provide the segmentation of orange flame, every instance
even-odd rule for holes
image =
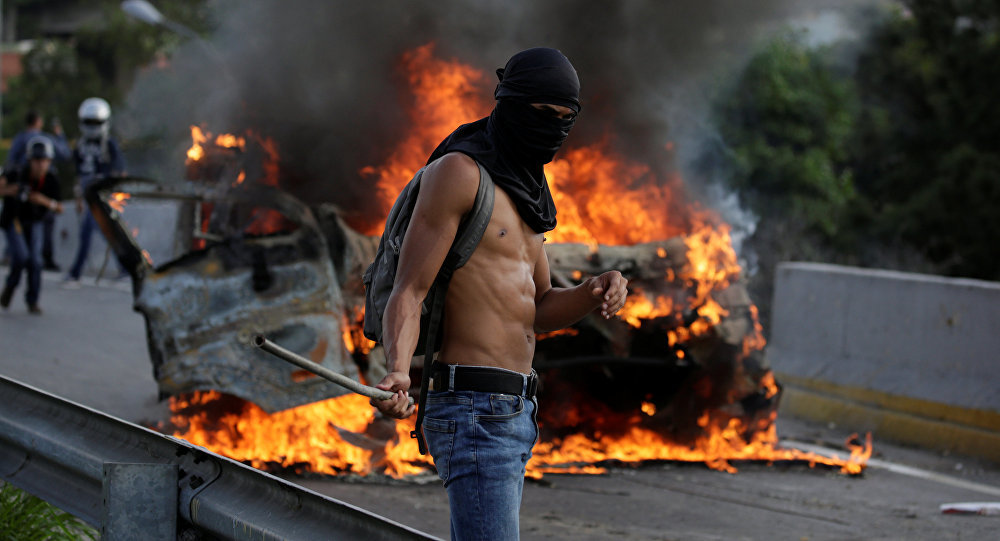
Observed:
[[[267,185],[274,186],[278,186],[280,178],[280,157],[277,145],[272,138],[262,136],[251,131],[250,135],[258,144],[265,154],[263,165],[265,177],[259,181]]]
[[[205,151],[202,145],[207,142],[208,138],[201,129],[200,127],[192,125],[190,128],[193,145],[188,149],[187,154],[188,162],[195,162],[200,160],[205,156]]]
[[[657,178],[648,165],[631,162],[609,150],[607,142],[564,151],[562,157],[548,164],[545,169],[558,213],[559,226],[549,235],[549,240],[555,242],[581,242],[596,247],[597,243],[628,245],[665,239],[687,233],[687,222],[692,214],[709,215],[704,211],[697,211],[674,194],[681,193],[681,180],[675,176],[664,179]]]
[[[601,473],[605,469],[597,467],[599,471],[577,471],[576,464],[612,461],[631,463],[653,460],[703,462],[712,469],[736,473],[731,461],[749,460],[773,462],[778,461],[802,461],[813,467],[818,464],[837,467],[845,474],[860,474],[872,452],[870,433],[863,444],[855,443],[856,434],[847,440],[852,455],[846,460],[793,449],[780,449],[773,422],[766,430],[754,432],[749,442],[744,439],[745,428],[738,418],[730,418],[725,424],[717,425],[707,411],[698,421],[709,433],[708,437],[700,438],[693,447],[680,446],[654,431],[633,424],[624,436],[604,436],[594,439],[579,434],[536,444],[528,470],[529,476],[538,477],[547,472],[588,473]]]
[[[218,404],[223,397],[219,392],[208,391],[170,400],[175,436],[261,469],[287,468],[299,473],[313,472],[329,474],[378,472],[397,478],[419,473],[433,463],[431,456],[421,456],[409,434],[413,427],[413,417],[396,423],[388,438],[367,436],[366,431],[376,416],[366,397],[351,394],[271,414],[248,402],[239,401],[237,409],[218,416],[197,409]],[[856,443],[856,435],[847,441],[852,456],[846,460],[793,449],[780,449],[773,422],[764,430],[755,432],[749,441],[745,440],[746,427],[736,418],[715,418],[707,411],[697,422],[710,433],[691,447],[679,446],[657,432],[639,425],[641,415],[636,413],[626,431],[619,435],[600,435],[594,438],[579,434],[537,443],[527,469],[527,476],[540,479],[544,473],[603,473],[606,469],[593,463],[613,461],[631,463],[653,460],[703,462],[713,469],[736,473],[731,461],[802,461],[813,467],[818,464],[837,467],[846,474],[860,474],[872,452],[871,435],[867,435],[864,444]],[[643,403],[642,415],[654,416],[657,410],[652,403]]]
[[[190,129],[192,142],[192,146],[186,152],[187,159],[186,163],[198,162],[204,158],[206,154],[205,144],[213,144],[215,147],[244,150],[247,142],[244,137],[231,134],[221,134],[215,137],[213,142],[211,133],[196,125],[191,125]]]
[[[364,336],[363,328],[364,314],[364,305],[351,310],[353,317],[349,317],[345,316],[342,321],[342,338],[347,349],[353,353],[358,353],[367,354],[376,346],[376,342],[373,341]]]
[[[234,148],[245,149],[245,138],[230,134],[221,134],[215,138],[215,145],[218,146],[228,148]]]
[[[651,319],[672,314],[674,312],[673,301],[671,298],[661,296],[651,300],[648,296],[634,294],[627,297],[625,305],[618,315],[632,326],[637,328],[641,326],[642,319]]]
[[[666,343],[672,348],[709,333],[728,313],[711,295],[738,281],[741,272],[727,226],[713,212],[683,199],[682,180],[675,174],[658,175],[649,165],[633,162],[613,151],[608,141],[566,150],[545,169],[558,210],[559,227],[548,235],[551,242],[583,242],[596,250],[599,243],[629,245],[681,236],[686,247],[686,264],[666,269],[664,280],[688,290],[688,299],[645,295],[639,290],[629,297],[621,317],[636,328],[645,320],[692,311],[697,315],[693,323],[666,331]],[[409,475],[428,465],[429,457],[420,457],[410,435],[413,419],[396,423],[389,438],[368,438],[375,415],[366,398],[350,395],[268,415],[249,403],[218,420],[202,414],[175,417],[174,424],[180,428],[175,435],[261,468],[273,464],[299,471],[369,473],[377,470],[393,476]],[[608,411],[565,411],[569,426],[580,426],[591,416],[613,416],[620,430],[574,434],[537,443],[527,473],[536,478],[547,472],[600,473],[604,461],[678,460],[703,462],[715,469],[733,472],[732,460],[793,460],[837,466],[847,473],[859,473],[871,452],[870,435],[865,445],[852,445],[852,457],[847,461],[778,447],[773,413],[748,425],[727,413],[708,410],[696,420],[705,435],[690,445],[680,445],[648,426],[657,416],[656,404],[646,401],[639,410],[627,415]],[[458,125],[486,116],[492,103],[482,97],[489,84],[483,72],[460,63],[435,58],[433,43],[403,54],[402,62],[414,99],[409,115],[411,130],[380,165],[363,167],[358,174],[373,185],[386,214],[398,193],[440,141]],[[347,316],[342,339],[350,351],[365,353],[374,346],[361,335],[358,313]],[[742,341],[744,356],[762,349],[765,344],[755,307],[750,308],[754,331]],[[198,393],[188,402],[173,402],[175,411],[220,400],[217,393]],[[760,381],[765,398],[773,398],[779,391],[771,373]],[[276,178],[278,158],[275,146],[262,143],[268,154]],[[381,218],[365,233],[380,234]],[[656,256],[668,257],[661,247]]]
[[[427,464],[410,443],[409,431],[413,429],[413,420],[396,423],[394,439],[407,445],[390,442],[384,449],[364,444],[369,438],[363,434],[375,417],[367,398],[351,394],[271,414],[265,412],[251,403],[232,399],[225,402],[233,408],[219,417],[203,409],[220,403],[224,396],[214,391],[192,393],[189,397],[170,399],[171,411],[178,412],[170,418],[177,430],[174,435],[260,469],[278,467],[289,468],[301,473],[309,471],[333,474],[350,472],[360,474],[377,471],[396,477],[419,473]]]
[[[647,415],[652,416],[656,414],[656,408],[655,404],[648,402],[643,402],[641,406],[641,410]]]
[[[457,62],[440,60],[433,56],[434,43],[419,47],[403,55],[402,67],[409,75],[408,80],[413,99],[409,115],[410,132],[382,165],[363,167],[359,172],[362,178],[374,185],[385,216],[402,188],[424,163],[438,143],[459,125],[485,116],[489,112],[490,104],[482,98],[483,72]],[[383,223],[379,220],[365,233],[373,235],[380,234]]]
[[[131,194],[126,193],[122,192],[115,192],[111,194],[111,197],[108,201],[109,206],[120,213],[123,212],[129,198],[131,198]]]

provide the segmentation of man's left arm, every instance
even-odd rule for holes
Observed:
[[[534,328],[536,332],[549,332],[567,327],[580,320],[592,311],[599,309],[603,318],[610,319],[623,307],[627,296],[627,280],[617,271],[609,271],[591,278],[572,288],[552,287],[548,260],[543,246],[533,276],[536,288],[535,302],[536,310]]]

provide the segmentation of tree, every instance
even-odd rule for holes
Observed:
[[[127,94],[137,69],[151,62],[158,53],[162,53],[177,45],[182,38],[164,29],[147,25],[128,18],[121,9],[117,0],[101,0],[98,8],[104,12],[100,23],[80,29],[71,39],[38,39],[36,44],[22,59],[23,73],[9,81],[3,104],[3,134],[13,134],[22,129],[24,116],[30,110],[37,110],[49,117],[57,117],[65,121],[65,127],[70,138],[76,134],[76,109],[83,100],[91,96],[102,96],[114,106]],[[199,30],[205,30],[210,23],[204,0],[193,2],[174,0],[157,2],[158,8],[168,17]]]
[[[38,39],[34,47],[22,58],[23,74],[8,81],[8,88],[3,101],[3,133],[9,136],[21,131],[28,111],[38,111],[50,120],[60,118],[69,139],[78,136],[77,109],[83,100],[92,96],[102,97],[110,102],[114,111],[130,89],[135,72],[178,44],[183,38],[164,29],[147,25],[129,18],[120,8],[118,0],[102,0],[97,9],[104,11],[100,23],[80,29],[71,39]],[[158,8],[168,17],[203,32],[210,25],[204,0],[193,2],[173,0],[157,2]],[[70,164],[60,163],[59,168],[64,193],[72,193],[73,169]],[[42,4],[38,1],[20,0],[24,3]]]
[[[849,76],[835,70],[831,48],[807,48],[801,34],[788,31],[763,44],[753,55],[732,83],[725,86],[713,102],[714,118],[726,149],[705,163],[716,169],[714,176],[722,179],[761,220],[746,245],[756,256],[757,271],[750,281],[750,290],[761,308],[762,318],[766,322],[775,264],[784,260],[847,260],[851,218],[856,197],[852,171],[849,166],[848,141],[854,128],[856,98]]]
[[[1000,230],[1000,122],[1000,101],[995,97],[1000,80],[1000,4],[991,0],[909,0],[875,31],[858,63],[857,80],[863,105],[853,154],[858,191],[870,202],[873,232],[887,243],[907,243],[917,248],[946,274],[1000,280],[1000,259],[994,255]]]
[[[852,174],[848,167],[847,142],[852,133],[854,117],[853,107],[854,95],[849,81],[834,74],[823,49],[811,49],[805,46],[797,34],[787,33],[765,44],[751,59],[733,87],[717,101],[716,113],[722,136],[731,152],[731,174],[727,175],[728,183],[740,192],[753,211],[759,215],[793,221],[801,225],[802,231],[830,238],[836,236],[843,222],[840,218],[854,197]]]

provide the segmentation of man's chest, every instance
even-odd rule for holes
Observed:
[[[521,218],[513,202],[502,189],[497,189],[492,217],[477,250],[498,258],[534,263],[537,259],[543,243],[543,235],[534,232]]]
[[[94,142],[84,142],[77,148],[78,166],[81,173],[95,173],[101,166],[107,162],[107,157],[102,144]]]

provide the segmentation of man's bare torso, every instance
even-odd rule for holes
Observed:
[[[491,220],[478,247],[464,267],[455,272],[448,290],[444,323],[445,331],[440,360],[444,363],[500,367],[524,373],[530,373],[535,344],[534,327],[536,286],[533,275],[543,247],[543,235],[535,232],[520,218],[512,201],[498,186]]]
[[[457,270],[451,280],[446,300],[444,323],[444,340],[439,358],[444,363],[499,367],[523,373],[530,373],[535,344],[534,333],[561,329],[573,324],[592,311],[600,309],[602,317],[610,318],[623,307],[627,294],[627,282],[618,271],[611,271],[592,277],[575,287],[553,288],[550,280],[548,263],[543,248],[544,238],[522,220],[509,196],[497,187],[493,214],[481,242],[465,266]],[[431,163],[424,174],[420,191],[401,251],[395,286],[388,302],[383,320],[388,373],[376,387],[395,392],[393,399],[376,402],[381,412],[402,419],[414,412],[405,395],[410,386],[409,364],[419,337],[421,305],[443,262],[464,216],[473,208],[479,183],[479,169],[471,157],[458,153],[449,153]]]

